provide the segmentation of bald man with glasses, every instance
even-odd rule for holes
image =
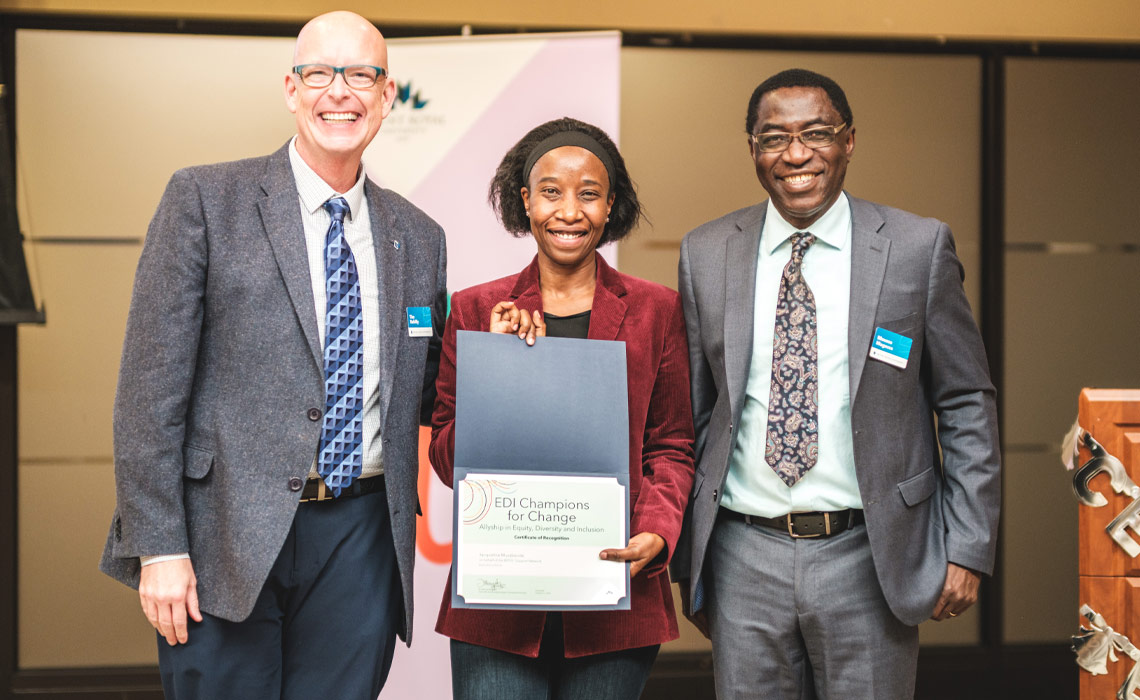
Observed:
[[[410,644],[419,427],[430,419],[445,309],[445,241],[441,228],[414,205],[367,179],[360,158],[392,108],[397,86],[388,78],[386,42],[372,24],[351,12],[332,12],[309,21],[297,37],[293,68],[284,78],[286,106],[295,115],[297,135],[271,156],[180,170],[172,178],[151,223],[138,267],[126,333],[114,417],[117,505],[100,568],[139,591],[142,611],[157,631],[160,669],[166,698],[265,700],[326,698],[375,700],[387,677],[398,633]]]

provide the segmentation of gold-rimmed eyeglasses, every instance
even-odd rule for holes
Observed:
[[[339,67],[323,64],[305,64],[294,66],[292,71],[299,76],[302,83],[308,87],[321,88],[329,86],[335,80],[336,74],[340,73],[348,86],[357,89],[367,89],[375,85],[379,79],[386,76],[386,70],[381,67],[366,65],[352,65]]]
[[[817,126],[797,132],[767,132],[756,134],[751,134],[749,138],[760,152],[767,153],[777,153],[785,151],[797,137],[805,147],[813,149],[823,149],[835,143],[838,133],[847,127],[846,123],[835,126]]]

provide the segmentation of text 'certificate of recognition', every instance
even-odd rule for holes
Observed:
[[[460,519],[457,524],[456,592],[467,604],[487,604],[549,606],[592,606],[617,604],[627,591],[628,567],[622,562],[599,560],[601,549],[626,547],[627,499],[624,487],[614,477],[470,473],[456,487]]]

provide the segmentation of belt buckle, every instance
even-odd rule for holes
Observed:
[[[793,516],[808,513],[790,513],[786,515],[787,531],[791,538],[798,539],[808,539],[831,535],[831,526],[829,514],[822,512],[824,527],[824,532],[819,532],[812,534],[800,534],[796,532],[795,528]]]
[[[301,503],[310,502],[319,502],[333,499],[334,497],[329,490],[326,483],[323,479],[318,479],[317,490],[318,488],[317,495],[313,497],[299,499]]]

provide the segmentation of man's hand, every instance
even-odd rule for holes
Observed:
[[[931,619],[939,621],[958,616],[976,602],[980,583],[980,576],[971,570],[952,563],[948,563],[946,580],[941,594],[932,612]]]
[[[188,641],[188,629],[187,616],[198,622],[202,621],[196,590],[196,578],[189,558],[159,562],[142,567],[140,577],[139,592],[142,609],[147,619],[171,646]]]
[[[706,638],[711,639],[709,630],[707,612],[703,609],[695,613],[691,611],[690,607],[691,589],[689,580],[678,581],[680,592],[682,599],[682,610],[684,615]]]
[[[642,532],[631,538],[627,547],[620,549],[610,549],[602,550],[599,555],[601,559],[611,561],[630,561],[630,576],[634,577],[663,550],[665,543],[662,537],[654,533]]]
[[[502,301],[494,306],[490,315],[489,331],[494,333],[515,334],[529,345],[533,345],[536,336],[546,336],[546,329],[541,312],[537,310],[530,312],[519,308],[511,301]]]

